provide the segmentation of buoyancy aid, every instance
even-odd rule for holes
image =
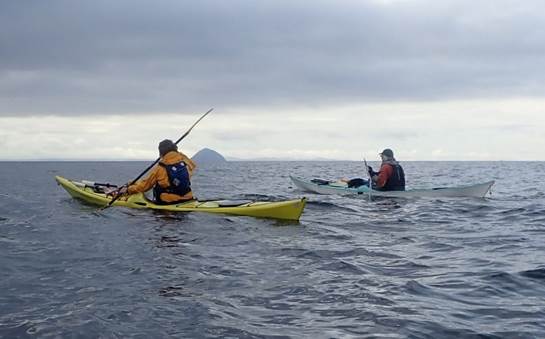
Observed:
[[[393,162],[388,164],[394,169],[392,173],[381,190],[386,191],[405,191],[405,176],[403,168],[397,162]]]
[[[169,186],[163,187],[157,183],[154,187],[154,197],[157,202],[162,202],[160,198],[162,193],[169,193],[178,195],[183,196],[191,191],[190,178],[189,172],[185,163],[182,160],[181,162],[169,165],[159,162],[159,165],[165,169],[167,173],[169,181]]]

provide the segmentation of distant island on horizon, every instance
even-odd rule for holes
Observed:
[[[219,153],[218,152],[208,148],[204,148],[199,151],[193,155],[192,160],[199,166],[203,166],[218,165],[226,163],[227,161],[224,156]]]

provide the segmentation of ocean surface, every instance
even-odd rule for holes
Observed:
[[[545,162],[403,162],[409,187],[447,186],[497,180],[491,195],[483,199],[384,199],[369,201],[364,197],[325,196],[302,192],[294,188],[287,175],[324,179],[362,176],[363,165],[358,162],[231,162],[219,167],[200,168],[193,180],[194,191],[200,199],[233,198],[272,200],[306,196],[309,201],[300,222],[198,213],[173,214],[115,207],[102,211],[73,199],[54,181],[54,175],[124,184],[149,164],[142,162],[0,162],[0,338],[437,338],[545,338]]]

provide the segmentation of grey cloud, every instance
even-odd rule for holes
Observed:
[[[0,5],[0,115],[47,114],[76,115],[80,114],[141,113],[157,111],[192,111],[211,106],[228,108],[306,105],[331,105],[374,101],[423,100],[517,96],[540,96],[544,95],[545,7],[540,1],[517,2],[505,0],[492,2],[450,1],[403,1],[384,4],[378,1],[314,1],[311,6],[307,1],[185,1],[181,0],[139,1],[64,1],[3,1]]]

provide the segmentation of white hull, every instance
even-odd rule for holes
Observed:
[[[444,187],[425,189],[414,189],[403,191],[378,191],[372,190],[371,195],[385,197],[475,197],[482,198],[487,194],[494,183],[493,181],[483,183],[465,186],[449,187]],[[320,194],[360,195],[369,195],[369,187],[350,188],[339,183],[322,185],[290,176],[294,184],[300,189]]]

